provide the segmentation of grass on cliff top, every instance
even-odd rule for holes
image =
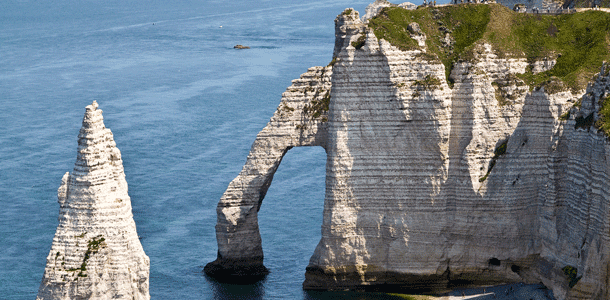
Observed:
[[[565,1],[568,3],[573,2],[575,8],[588,8],[592,7],[596,4],[600,7],[610,7],[610,0],[575,0],[573,1]]]
[[[411,38],[407,27],[412,22],[418,23],[421,29],[427,36],[426,43],[428,47],[446,66],[446,76],[450,74],[451,67],[467,48],[482,37],[490,17],[490,5],[455,5],[435,8],[428,7],[415,10],[408,10],[401,8],[385,8],[374,18],[369,21],[369,25],[373,30],[377,38],[384,39],[402,50],[410,50],[419,49],[417,42]],[[447,32],[454,38],[455,42],[452,49],[443,47],[442,40]]]
[[[591,11],[555,16],[538,15],[517,13],[499,4],[461,4],[438,7],[421,7],[416,10],[408,10],[400,8],[384,8],[379,15],[369,21],[369,26],[378,38],[383,39],[403,50],[413,50],[419,48],[416,41],[411,38],[407,27],[410,22],[417,22],[427,38],[426,43],[430,54],[425,57],[436,57],[445,65],[448,82],[453,65],[460,60],[474,60],[481,48],[476,46],[488,42],[499,57],[517,57],[526,58],[530,63],[547,58],[557,58],[557,63],[551,70],[534,75],[530,70],[520,77],[531,87],[541,86],[556,79],[562,80],[566,87],[576,91],[584,89],[594,74],[598,72],[603,61],[610,61],[610,14],[599,11]],[[442,42],[448,33],[454,40],[452,47]]]

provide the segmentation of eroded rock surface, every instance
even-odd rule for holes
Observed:
[[[403,51],[376,37],[358,18],[358,14],[350,9],[337,17],[335,52],[330,80],[312,80],[308,85],[330,88],[330,100],[327,121],[311,128],[307,135],[324,137],[299,143],[302,132],[291,129],[296,122],[290,117],[277,118],[291,94],[285,94],[276,113],[268,125],[257,137],[242,173],[232,182],[219,204],[217,232],[220,261],[256,254],[253,260],[262,266],[262,252],[256,217],[260,203],[282,156],[290,146],[319,145],[325,147],[327,155],[326,190],[321,239],[306,270],[305,289],[394,289],[433,292],[445,291],[457,285],[470,286],[520,282],[543,283],[553,291],[558,299],[610,299],[608,287],[610,258],[608,254],[610,190],[608,186],[610,147],[607,137],[592,126],[598,117],[599,101],[609,95],[610,78],[605,68],[587,90],[574,93],[567,89],[531,88],[516,76],[532,67],[524,57],[498,57],[490,44],[479,44],[474,59],[456,63],[451,71],[452,88],[446,80],[444,64],[425,53],[425,48]],[[296,112],[310,100],[307,96],[290,100]]]
[[[59,222],[47,261],[44,275],[36,299],[149,299],[149,259],[144,252],[137,234],[120,153],[113,139],[112,132],[104,126],[102,112],[95,101],[87,108],[78,137],[78,153],[73,172],[64,174],[58,191],[59,213]]]

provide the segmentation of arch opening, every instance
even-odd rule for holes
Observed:
[[[261,236],[264,255],[264,265],[271,271],[264,284],[268,293],[277,290],[273,285],[280,281],[287,282],[294,286],[293,292],[300,292],[306,267],[321,237],[321,230],[325,192],[326,152],[322,147],[295,147],[287,152],[276,172],[258,213],[258,223]]]

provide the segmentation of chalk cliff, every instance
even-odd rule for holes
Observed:
[[[64,174],[58,191],[59,213],[59,222],[47,261],[44,275],[36,299],[149,299],[149,259],[144,252],[137,234],[120,153],[113,139],[112,132],[104,126],[102,113],[95,100],[86,110],[78,137],[78,153],[73,172]]]
[[[218,204],[218,259],[206,267],[207,274],[229,280],[234,275],[246,275],[252,265],[264,270],[262,251],[256,216],[273,175],[286,151],[295,146],[322,146],[326,151],[326,189],[321,239],[306,270],[305,289],[390,289],[427,292],[441,292],[455,287],[519,282],[542,283],[551,288],[558,299],[610,299],[609,215],[610,197],[610,146],[607,135],[599,130],[600,107],[610,94],[610,66],[599,64],[601,71],[589,85],[576,90],[568,88],[557,77],[532,87],[523,75],[550,72],[555,66],[557,55],[552,53],[540,60],[528,59],[525,54],[506,55],[484,40],[470,45],[470,58],[455,60],[447,76],[447,66],[431,49],[430,36],[411,23],[405,31],[414,42],[410,49],[403,49],[379,37],[372,27],[362,22],[356,10],[348,9],[336,18],[336,40],[333,63],[327,68],[311,68],[284,93],[278,109],[267,126],[258,134],[243,170],[231,183]],[[330,90],[327,112],[319,114],[317,119],[306,118],[308,109],[324,92]],[[452,42],[445,42],[445,53],[453,52]],[[435,20],[440,20],[443,12],[432,11]]]

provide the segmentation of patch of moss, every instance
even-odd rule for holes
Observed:
[[[503,90],[499,83],[496,81],[492,82],[495,92],[495,97],[497,101],[499,106],[505,106],[511,103],[506,99],[506,98],[503,92]]]
[[[509,87],[520,87],[526,84],[520,79],[513,74],[508,74],[503,78],[499,78],[495,80],[491,83],[495,90],[495,96],[499,106],[503,106],[511,104],[511,102],[517,99],[522,93],[518,90],[513,89],[509,89]]]
[[[602,131],[608,136],[610,136],[610,96],[604,98],[600,100],[600,105],[599,118],[595,123],[595,127]]]
[[[547,94],[554,94],[568,90],[561,80],[560,80],[556,77],[554,76],[542,84]]]
[[[86,272],[86,268],[88,259],[90,258],[90,256],[98,252],[100,248],[103,248],[107,245],[104,243],[105,239],[102,235],[98,235],[98,236],[93,238],[89,240],[87,245],[87,249],[85,253],[83,261],[79,269],[71,269],[67,271],[73,271],[80,270],[78,274],[78,277],[87,277],[87,275],[82,272]]]
[[[496,158],[500,156],[505,154],[506,152],[507,146],[507,142],[509,141],[506,141],[502,143],[495,149],[494,153],[494,157]]]
[[[324,92],[324,91],[317,90],[313,97],[313,99],[310,104],[306,104],[303,108],[303,113],[308,117],[312,119],[316,119],[320,117],[323,113],[328,112],[330,103],[331,96],[330,95],[330,91],[326,91],[323,97],[319,99],[320,92]]]
[[[570,116],[570,110],[568,110],[559,117],[559,120],[564,121],[568,120]]]
[[[577,276],[578,272],[577,268],[573,266],[568,265],[564,267],[563,266],[562,270],[567,277],[568,281],[569,280],[568,284],[570,288],[573,288],[581,278],[583,276]]]
[[[352,46],[357,49],[357,50],[362,48],[365,45],[366,41],[366,36],[367,35],[363,34],[359,36],[357,40],[351,43]]]
[[[429,75],[426,75],[424,79],[420,80],[414,81],[413,85],[419,89],[428,90],[432,90],[437,88],[441,86],[441,81],[437,77]]]

